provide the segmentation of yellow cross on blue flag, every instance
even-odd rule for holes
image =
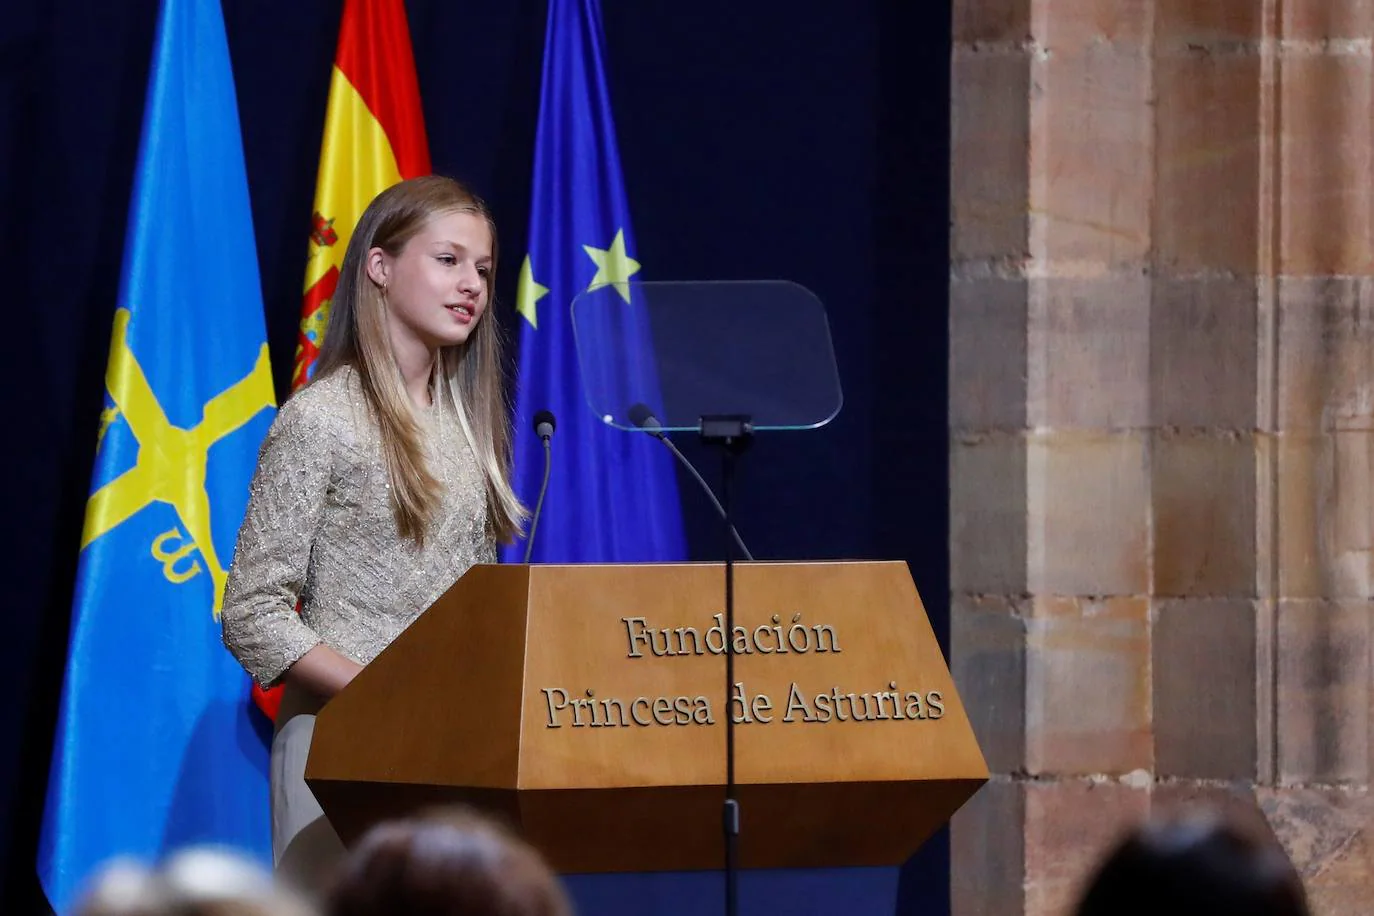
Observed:
[[[198,843],[227,844],[265,859],[269,844],[266,746],[250,721],[247,676],[222,645],[217,614],[259,444],[273,417],[275,404],[235,92],[219,0],[163,0],[158,23],[131,204],[92,483],[81,544],[64,686],[48,784],[38,861],[39,877],[56,912],[67,913],[92,872],[113,855],[155,858],[175,847]]]
[[[544,457],[530,423],[539,410],[550,409],[557,419],[549,484],[531,558],[536,562],[632,562],[681,560],[686,552],[674,467],[666,449],[647,435],[612,429],[591,412],[580,378],[570,306],[577,295],[591,288],[612,286],[629,309],[637,306],[632,293],[639,271],[603,64],[601,16],[597,0],[550,0],[548,14],[533,176],[529,251],[521,266],[517,298],[521,329],[515,420],[515,478],[517,493],[532,506],[542,479]],[[520,561],[524,547],[517,545],[503,550],[504,561]]]

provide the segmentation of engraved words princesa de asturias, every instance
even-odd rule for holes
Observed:
[[[945,714],[944,699],[939,691],[903,690],[896,681],[889,681],[884,689],[859,693],[837,685],[820,692],[808,691],[792,680],[784,697],[774,697],[761,693],[749,694],[743,681],[735,682],[731,700],[731,714],[736,724],[810,723],[938,720]],[[556,687],[540,688],[546,707],[546,727],[665,727],[715,724],[718,697],[704,695],[612,697],[598,695],[591,687],[582,692]],[[753,628],[733,626],[732,647],[735,655],[842,654],[841,638],[832,624],[806,624],[798,612],[788,621],[775,613],[769,622]],[[722,613],[713,615],[714,624],[701,632],[696,627],[652,628],[645,617],[622,617],[628,660],[725,654],[725,627]]]

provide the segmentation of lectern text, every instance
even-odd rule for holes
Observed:
[[[734,654],[840,653],[841,649],[834,626],[824,624],[809,625],[802,622],[802,613],[796,613],[787,624],[778,613],[771,616],[771,622],[751,628],[735,624],[731,641]],[[696,627],[652,628],[644,617],[626,617],[621,619],[625,627],[629,658],[658,657],[693,655],[721,655],[725,653],[725,633],[724,614],[713,615],[714,624],[701,632]]]
[[[742,682],[737,682],[731,700],[731,714],[736,724],[805,723],[937,720],[943,717],[945,709],[941,691],[902,691],[895,682],[889,682],[887,690],[859,693],[843,691],[839,686],[813,694],[794,682],[789,685],[786,698],[781,703],[762,693],[750,696]],[[562,688],[543,688],[548,728],[575,727],[630,727],[712,725],[716,722],[712,698],[703,695],[666,697],[602,697],[589,688],[580,695]]]
[[[807,622],[799,611],[786,622],[780,614],[771,615],[770,621],[756,627],[732,626],[728,652],[724,614],[714,614],[708,627],[652,627],[645,616],[622,617],[627,658],[634,659],[713,655],[839,654],[843,651],[834,625]],[[735,682],[729,704],[732,721],[737,724],[857,722],[939,720],[946,709],[941,692],[902,689],[892,680],[882,690],[858,692],[836,685],[817,691],[791,681],[785,695],[749,694],[743,682]],[[540,689],[546,706],[546,728],[669,727],[715,724],[718,695],[630,696],[599,695],[594,688],[545,687]]]

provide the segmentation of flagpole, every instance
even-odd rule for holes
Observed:
[[[735,776],[735,717],[733,702],[735,684],[734,665],[734,546],[732,511],[733,497],[733,481],[737,459],[746,451],[752,442],[753,427],[749,417],[741,415],[725,416],[703,416],[700,421],[700,432],[703,442],[722,447],[722,494],[725,547],[725,679],[726,773],[722,823],[724,847],[725,916],[736,916],[738,909],[738,845],[741,823]]]

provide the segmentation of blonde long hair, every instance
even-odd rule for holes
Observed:
[[[323,378],[346,365],[356,370],[369,408],[379,424],[394,513],[401,536],[423,545],[426,528],[441,499],[442,487],[425,462],[420,426],[413,415],[387,331],[384,294],[367,274],[367,252],[376,247],[395,257],[435,214],[465,211],[485,218],[492,240],[491,276],[495,275],[497,251],[496,227],[486,204],[462,184],[448,177],[432,175],[403,181],[382,192],[368,206],[349,240],[312,382]],[[503,376],[505,341],[494,314],[480,319],[465,344],[441,349],[433,381],[435,408],[454,411],[473,449],[484,477],[489,530],[498,541],[509,542],[518,534],[526,514],[511,485],[511,435]],[[495,296],[488,285],[487,310],[494,310]]]

